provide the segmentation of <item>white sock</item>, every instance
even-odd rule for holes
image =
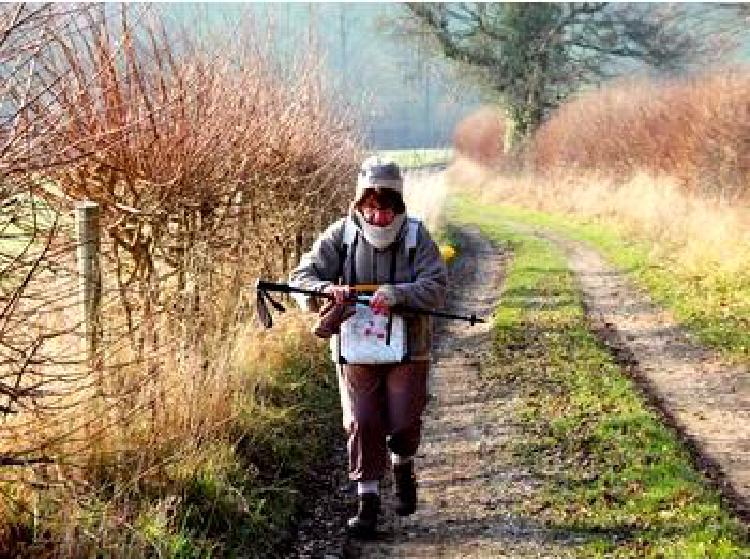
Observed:
[[[379,484],[378,480],[369,480],[365,481],[357,481],[357,491],[358,495],[362,495],[366,493],[370,493],[379,494]]]
[[[397,465],[407,464],[413,460],[413,456],[404,456],[398,455],[394,453],[390,453],[391,462],[394,466]]]

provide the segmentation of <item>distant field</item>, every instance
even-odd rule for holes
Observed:
[[[436,148],[432,149],[389,150],[377,151],[380,156],[390,158],[402,166],[410,167],[437,164],[449,163],[453,158],[454,149],[449,148]]]

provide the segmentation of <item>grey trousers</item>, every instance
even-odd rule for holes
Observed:
[[[339,367],[339,383],[344,427],[348,435],[349,479],[359,481],[380,479],[385,473],[388,451],[406,457],[414,455],[420,443],[422,416],[427,398],[427,379],[430,363],[426,361],[406,364],[370,365],[344,365]]]

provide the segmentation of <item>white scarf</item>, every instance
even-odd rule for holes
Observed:
[[[373,225],[367,222],[359,210],[355,210],[357,215],[361,230],[366,240],[375,247],[380,250],[384,249],[393,243],[396,239],[406,218],[405,213],[395,216],[393,222],[387,226],[379,226]]]

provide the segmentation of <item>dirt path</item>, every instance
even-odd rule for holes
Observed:
[[[331,490],[343,480],[338,471],[327,482],[326,498],[318,503],[315,519],[307,521],[311,529],[292,558],[425,558],[512,557],[559,558],[575,556],[572,546],[585,540],[585,534],[556,533],[512,512],[541,482],[520,466],[507,449],[508,444],[525,436],[522,425],[515,422],[513,386],[504,385],[502,395],[479,377],[479,365],[492,348],[489,324],[470,327],[457,321],[440,321],[423,441],[417,460],[421,502],[417,514],[403,520],[392,514],[393,504],[389,486],[383,487],[386,514],[378,540],[371,542],[346,541],[343,528],[346,500]],[[668,314],[658,309],[594,251],[579,243],[519,224],[518,229],[547,239],[563,248],[583,293],[587,315],[592,325],[610,347],[620,363],[639,379],[647,396],[692,445],[699,463],[713,475],[740,515],[747,519],[750,485],[750,384],[747,368],[726,366],[714,353],[704,349],[687,335]],[[474,230],[465,230],[461,258],[452,273],[453,309],[489,316],[499,297],[506,257]],[[354,502],[349,496],[349,513]]]
[[[559,558],[571,555],[566,546],[575,538],[555,533],[533,523],[532,519],[516,516],[512,511],[539,482],[526,471],[519,468],[505,447],[507,442],[524,436],[520,425],[514,423],[513,394],[507,391],[500,395],[487,388],[479,376],[479,362],[491,349],[490,323],[472,328],[461,322],[443,321],[440,326],[430,392],[431,399],[425,419],[423,442],[416,460],[420,490],[420,504],[417,514],[404,520],[387,513],[378,541],[364,543],[351,540],[346,549],[346,557],[379,558],[427,558],[510,557]],[[467,230],[462,248],[462,258],[453,273],[452,284],[459,295],[451,301],[454,309],[489,317],[498,299],[504,267],[504,256],[475,231]],[[386,487],[385,510],[392,511],[392,500]]]
[[[747,366],[729,366],[716,353],[703,348],[666,312],[653,305],[645,294],[635,289],[625,277],[602,259],[597,252],[581,244],[537,229],[535,234],[551,241],[564,249],[571,269],[576,275],[583,294],[587,315],[593,327],[610,347],[620,363],[629,370],[644,388],[647,395],[690,445],[699,464],[718,484],[738,514],[747,521],[750,517],[750,373]]]

